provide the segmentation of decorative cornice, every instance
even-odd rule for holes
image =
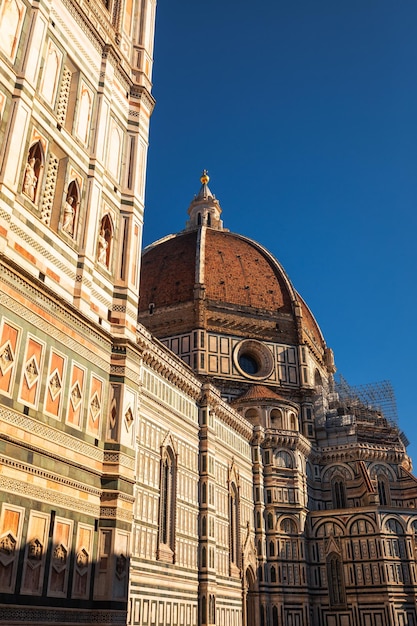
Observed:
[[[264,438],[261,444],[263,448],[271,448],[283,447],[292,450],[299,450],[306,456],[310,455],[312,448],[311,442],[299,432],[285,430],[267,429],[265,432]]]
[[[69,488],[89,494],[100,499],[102,492],[101,490],[63,476],[36,467],[27,463],[21,462],[6,456],[2,455],[0,457],[0,465],[5,466],[30,475],[39,477],[47,481],[57,483],[57,489],[59,484]]]
[[[178,357],[155,338],[142,326],[138,326],[137,330],[136,341],[137,345],[140,349],[143,362],[165,379],[196,401],[199,399],[201,391],[201,383],[189,367]]]
[[[342,446],[332,446],[314,450],[312,454],[312,460],[316,463],[324,465],[334,462],[350,462],[358,460],[369,461],[379,460],[384,462],[397,464],[402,462],[405,457],[404,449],[399,445],[390,444],[389,449],[385,446],[379,445],[360,443],[355,443]]]
[[[207,406],[209,410],[214,412],[216,418],[234,429],[238,433],[244,437],[248,442],[252,440],[253,434],[253,430],[252,425],[227,403],[221,398],[219,390],[209,383],[205,383],[202,388],[202,391],[200,401],[201,406]]]
[[[130,96],[131,100],[136,100],[142,102],[151,113],[152,113],[156,103],[155,99],[153,97],[147,89],[144,86],[135,84],[130,86]]]
[[[97,504],[91,503],[80,498],[74,498],[65,493],[59,491],[43,488],[37,485],[28,483],[27,480],[23,481],[17,480],[10,477],[0,475],[0,488],[3,492],[12,493],[40,502],[44,502],[56,505],[62,507],[67,510],[71,510],[84,513],[96,518],[99,516],[100,508]]]
[[[85,442],[64,432],[60,431],[45,424],[6,407],[0,405],[0,419],[14,426],[18,430],[23,430],[48,442],[52,442],[56,445],[65,450],[73,451],[89,459],[102,463],[103,459],[103,451],[91,444]],[[49,457],[63,461],[62,456],[54,455],[50,451],[43,450],[25,443],[26,448],[46,453]],[[72,463],[76,468],[80,464]],[[65,459],[66,464],[71,462],[67,459]],[[83,465],[84,469],[88,468]],[[90,472],[94,470],[87,470]]]

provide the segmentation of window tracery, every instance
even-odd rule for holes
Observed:
[[[160,492],[159,515],[159,558],[171,560],[175,551],[175,521],[176,499],[176,459],[173,451],[171,447],[166,447],[162,453],[160,475]]]
[[[329,594],[330,604],[334,606],[340,605],[345,603],[345,594],[343,577],[342,562],[340,555],[333,552],[327,556],[326,562],[327,566],[327,571]]]

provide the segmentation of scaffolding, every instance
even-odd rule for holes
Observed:
[[[398,427],[398,416],[395,395],[391,382],[386,380],[384,381],[357,386],[351,386],[341,374],[335,381],[335,386],[334,390],[338,396],[338,401],[345,409],[346,413],[351,413],[361,420],[368,421],[373,421],[377,418],[387,420],[389,426]]]

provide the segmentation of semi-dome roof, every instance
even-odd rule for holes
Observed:
[[[142,263],[139,320],[152,332],[160,338],[191,331],[199,328],[238,336],[277,341],[281,343],[312,343],[319,357],[324,354],[325,346],[322,334],[310,310],[294,289],[283,267],[263,246],[252,240],[224,229],[220,219],[221,209],[219,203],[207,186],[208,176],[204,173],[202,179],[202,187],[191,203],[188,213],[190,218],[184,231],[164,238],[144,249]]]

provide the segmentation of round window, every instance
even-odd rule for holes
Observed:
[[[234,355],[234,363],[239,373],[247,378],[255,379],[259,380],[268,378],[272,374],[274,363],[272,355],[269,349],[260,342],[253,340],[244,340],[235,346]]]
[[[259,369],[259,365],[257,361],[251,354],[244,353],[238,356],[238,360],[240,368],[246,373],[252,375],[256,375]]]

